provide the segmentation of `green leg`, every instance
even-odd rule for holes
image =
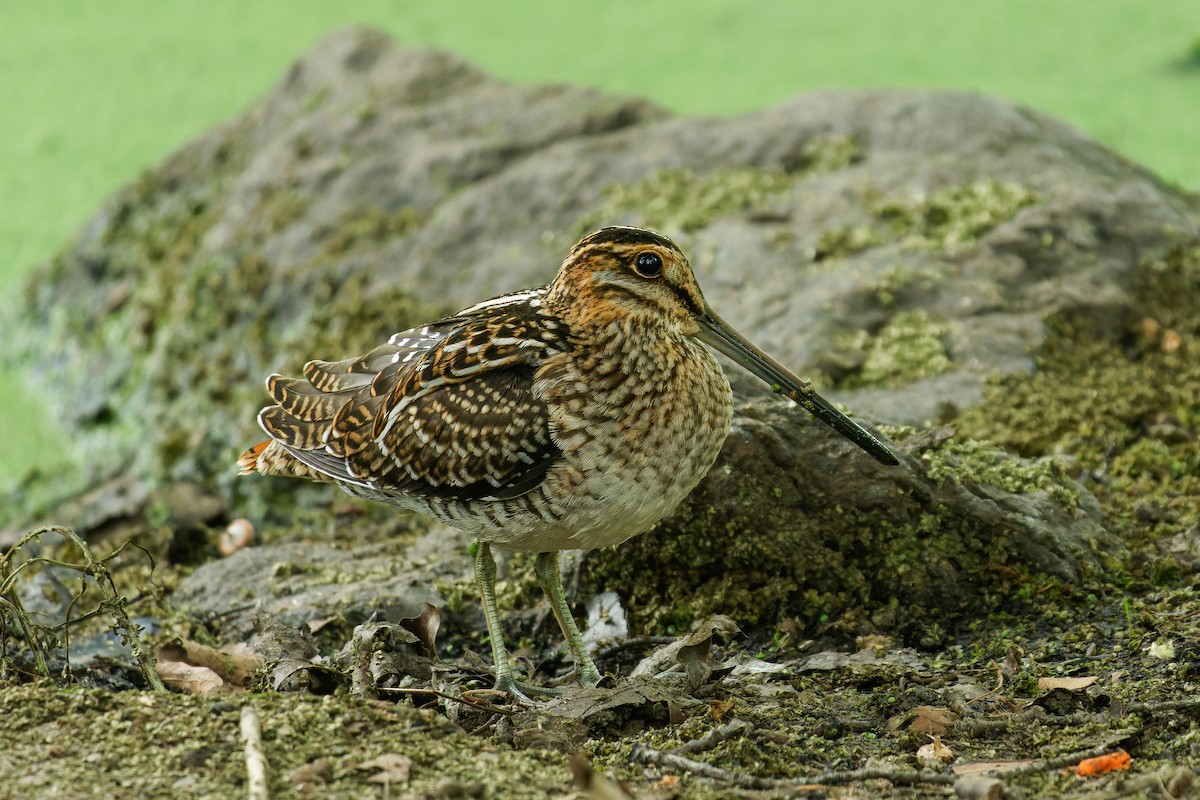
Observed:
[[[492,649],[495,677],[494,689],[507,693],[515,701],[527,704],[534,704],[525,692],[549,695],[559,694],[556,690],[530,686],[522,686],[514,678],[500,626],[494,588],[496,568],[488,543],[477,540],[474,562],[476,582],[481,596],[488,634]]]
[[[508,693],[518,699],[528,700],[516,687],[500,627],[494,589],[496,566],[487,542],[477,541],[474,562],[475,577],[483,605],[485,620],[493,656],[496,689]]]
[[[601,676],[586,648],[565,597],[559,565],[558,552],[539,553],[535,565],[535,573],[540,585],[550,602],[551,607],[570,648],[582,684],[586,686],[596,686],[601,682]]]

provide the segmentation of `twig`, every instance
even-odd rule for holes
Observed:
[[[1153,703],[1141,702],[1129,704],[1124,710],[1124,714],[1147,714],[1152,715],[1170,712],[1200,710],[1200,697],[1191,697],[1191,698]]]
[[[635,760],[667,767],[723,782],[741,788],[757,790],[784,789],[804,791],[816,791],[830,785],[853,783],[872,780],[885,780],[898,785],[930,784],[935,785],[953,785],[956,779],[955,775],[907,770],[867,769],[828,772],[795,779],[766,778],[717,767],[672,753],[639,746],[635,746],[631,755]]]
[[[262,747],[260,718],[253,706],[247,705],[242,708],[240,722],[240,729],[244,744],[244,751],[248,780],[248,800],[270,800],[268,777],[268,764]]]
[[[991,690],[968,700],[963,706],[968,706],[975,701],[983,699],[998,693],[1002,690],[1004,683],[1003,673],[998,663],[993,658],[990,663],[995,668],[997,677],[997,685]]]
[[[64,526],[47,526],[26,533],[20,540],[0,556],[0,596],[6,595],[30,641],[36,658],[38,647],[32,643],[36,636],[20,604],[14,587],[15,579],[21,570],[33,563],[47,562],[79,571],[86,577],[92,577],[104,598],[100,603],[114,618],[114,629],[129,647],[147,684],[154,690],[167,691],[157,673],[155,658],[151,650],[144,645],[140,636],[141,628],[131,621],[125,609],[127,600],[118,594],[112,577],[102,560],[96,559],[87,543],[72,529]],[[13,568],[10,562],[18,549],[45,533],[55,533],[71,541],[84,556],[85,563],[81,565],[61,562],[43,557],[35,557]],[[39,670],[43,666],[39,658]]]
[[[884,768],[866,768],[857,770],[833,771],[810,776],[781,784],[798,788],[810,788],[814,790],[831,785],[837,785],[877,780],[885,780],[896,785],[911,785],[924,784],[949,786],[956,782],[957,776],[935,772],[908,770],[892,770]]]
[[[0,592],[0,612],[6,605],[16,624],[29,647],[34,659],[36,669],[41,676],[48,679],[52,677],[45,651],[23,606],[17,593],[13,591],[10,596]],[[0,564],[1,571],[4,565]]]
[[[512,709],[494,705],[485,701],[475,699],[474,694],[490,694],[503,695],[504,693],[489,689],[482,689],[470,690],[459,696],[454,695],[431,688],[425,688],[407,687],[403,688],[385,687],[378,687],[377,691],[381,693],[387,693],[413,695],[430,695],[465,705],[480,710],[508,716],[516,715],[517,711]]]
[[[751,727],[750,723],[740,720],[735,720],[723,726],[712,730],[703,737],[689,741],[669,752],[678,755],[695,753],[710,750],[722,742],[748,731]]]
[[[1113,750],[1117,743],[1135,732],[1131,731],[1124,734],[1119,734],[1112,736],[1104,743],[1085,750],[1053,758],[1034,761],[1008,770],[1004,770],[998,773],[998,777],[1006,778],[1031,773],[1056,770],[1074,766],[1084,759],[1103,755]]]
[[[635,760],[666,767],[712,779],[741,788],[761,790],[780,788],[777,780],[728,770],[671,753],[635,745],[630,756]]]

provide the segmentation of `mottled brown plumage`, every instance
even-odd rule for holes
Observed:
[[[478,540],[476,570],[492,640],[499,687],[518,694],[495,619],[490,544],[539,553],[537,572],[586,682],[600,680],[565,604],[557,564],[557,550],[608,547],[646,530],[675,507],[711,467],[726,435],[733,407],[729,384],[706,344],[731,357],[886,463],[897,463],[886,446],[838,412],[802,381],[732,331],[706,304],[686,258],[673,243],[656,233],[634,228],[604,228],[574,246],[551,285],[487,300],[445,319],[398,333],[366,356],[335,362],[309,361],[301,379],[271,375],[266,384],[276,404],[263,409],[258,420],[271,439],[251,449],[238,461],[244,471],[336,482],[351,493],[416,509],[473,534]]]

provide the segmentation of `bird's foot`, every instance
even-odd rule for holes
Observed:
[[[604,680],[604,675],[603,677],[593,663],[589,663],[578,670],[579,681],[585,688],[592,688],[600,686]]]
[[[532,699],[531,695],[547,698],[555,697],[563,695],[563,690],[548,687],[536,686],[517,681],[512,675],[504,675],[497,679],[493,689],[498,692],[504,692],[512,702],[521,705],[538,705],[538,701]]]

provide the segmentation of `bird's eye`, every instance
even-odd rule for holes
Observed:
[[[643,252],[637,256],[634,266],[638,275],[645,278],[653,278],[657,277],[661,274],[663,266],[660,256],[652,252]]]

